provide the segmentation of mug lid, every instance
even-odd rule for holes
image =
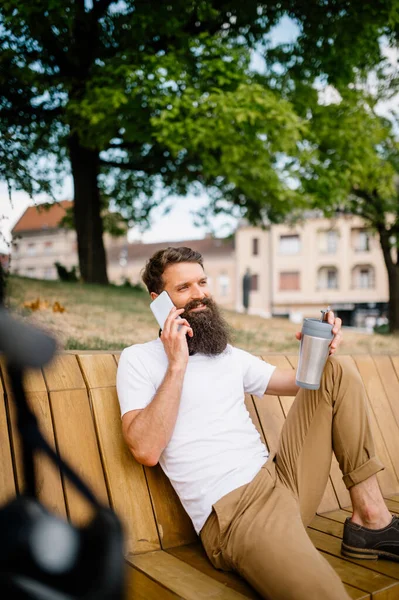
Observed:
[[[323,322],[318,319],[310,318],[305,318],[303,323],[302,330],[302,334],[307,335],[328,339],[332,339],[333,337],[332,331],[333,325],[326,322]]]

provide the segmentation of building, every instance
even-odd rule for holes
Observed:
[[[140,283],[140,273],[146,261],[155,251],[168,245],[177,246],[182,245],[191,247],[202,254],[212,293],[218,303],[226,308],[243,311],[243,276],[249,268],[251,276],[249,313],[265,316],[278,316],[287,317],[300,323],[304,317],[319,317],[320,310],[330,305],[336,314],[340,316],[346,325],[365,326],[368,317],[376,319],[387,314],[388,292],[388,277],[378,238],[371,233],[359,217],[344,215],[331,220],[322,217],[312,216],[303,223],[294,225],[273,225],[264,229],[241,224],[235,232],[234,240],[208,239],[150,244],[134,243],[108,252],[108,271],[110,280],[120,284],[126,277],[133,283]]]
[[[12,251],[11,272],[23,276],[41,279],[57,280],[56,262],[60,263],[70,271],[74,266],[78,267],[78,257],[76,232],[62,225],[61,222],[74,203],[66,200],[52,204],[43,204],[27,208],[12,230]],[[104,234],[104,243],[106,250],[113,246],[119,246],[126,243],[126,237],[114,239],[108,234]]]
[[[204,239],[150,244],[127,242],[127,238],[111,238],[108,234],[104,235],[109,281],[120,285],[126,280],[138,284],[141,280],[141,273],[146,261],[155,251],[168,246],[188,246],[200,252],[203,256],[211,291],[218,303],[226,308],[243,311],[243,276],[249,269],[251,277],[249,313],[265,316],[283,316],[299,322],[305,317],[319,317],[321,309],[330,305],[346,325],[364,326],[368,319],[385,316],[387,312],[388,294],[388,277],[379,241],[358,216],[344,215],[332,219],[311,215],[303,223],[272,225],[264,229],[241,223],[233,238],[219,239],[208,236]],[[59,225],[72,202],[64,201],[46,208],[29,207],[13,229],[13,244],[11,271],[25,276],[56,280],[55,262],[59,262],[69,269],[78,264],[76,233]]]
[[[138,243],[126,244],[121,248],[114,247],[109,249],[107,254],[108,262],[107,268],[110,281],[120,284],[127,279],[132,283],[139,283],[141,279],[141,272],[146,262],[156,251],[169,246],[186,246],[201,253],[204,257],[209,284],[216,301],[226,308],[234,309],[236,298],[235,284],[236,278],[236,260],[233,239],[218,239],[209,236],[201,240],[189,240],[148,244]]]
[[[347,325],[363,327],[366,317],[379,317],[387,313],[388,291],[388,276],[378,238],[370,232],[359,217],[347,215],[331,220],[320,217],[308,218],[305,223],[293,226],[275,225],[265,230],[247,226],[242,227],[236,232],[237,288],[237,309],[241,310],[239,292],[240,282],[247,267],[252,271],[252,289],[250,301],[250,311],[258,314],[288,316],[293,320],[301,321],[303,317],[318,317],[322,308],[330,305]]]

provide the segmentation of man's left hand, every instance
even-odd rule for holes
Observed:
[[[334,336],[330,344],[330,348],[329,353],[331,355],[335,353],[339,346],[342,340],[342,321],[340,318],[336,318],[332,310],[327,313],[327,320],[329,324],[333,325],[332,334],[333,332]],[[299,331],[296,335],[296,339],[300,341],[301,339],[301,334]]]

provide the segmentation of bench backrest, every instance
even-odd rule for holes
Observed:
[[[51,365],[40,371],[28,371],[24,381],[29,400],[39,419],[42,430],[57,452],[71,464],[104,502],[110,504],[119,515],[125,527],[127,555],[185,545],[197,539],[190,521],[169,482],[158,465],[152,468],[143,467],[134,460],[124,443],[121,432],[121,421],[115,386],[118,354],[103,353],[87,354],[64,353],[57,356]],[[384,495],[399,494],[399,356],[363,356],[341,357],[341,361],[355,361],[366,388],[377,451],[387,468],[378,475]],[[23,488],[20,447],[16,427],[14,406],[4,361],[0,361],[0,393],[5,399],[0,404],[0,501],[1,505]],[[91,518],[91,508],[45,457],[38,457],[36,465],[40,498],[51,510],[80,524]],[[274,450],[286,416],[294,398],[270,396],[260,399],[247,395],[246,404],[256,426],[270,450]],[[332,463],[330,479],[318,512],[333,510],[350,505],[349,495],[343,483],[335,457]],[[269,362],[283,368],[295,368],[296,357],[276,355],[262,357]]]

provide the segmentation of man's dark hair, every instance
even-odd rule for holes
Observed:
[[[149,293],[153,292],[160,294],[164,288],[164,284],[162,275],[168,266],[174,264],[184,262],[195,262],[199,264],[203,267],[203,259],[201,254],[187,247],[168,247],[168,248],[157,251],[147,262],[145,267],[142,272],[142,279],[147,288]]]

